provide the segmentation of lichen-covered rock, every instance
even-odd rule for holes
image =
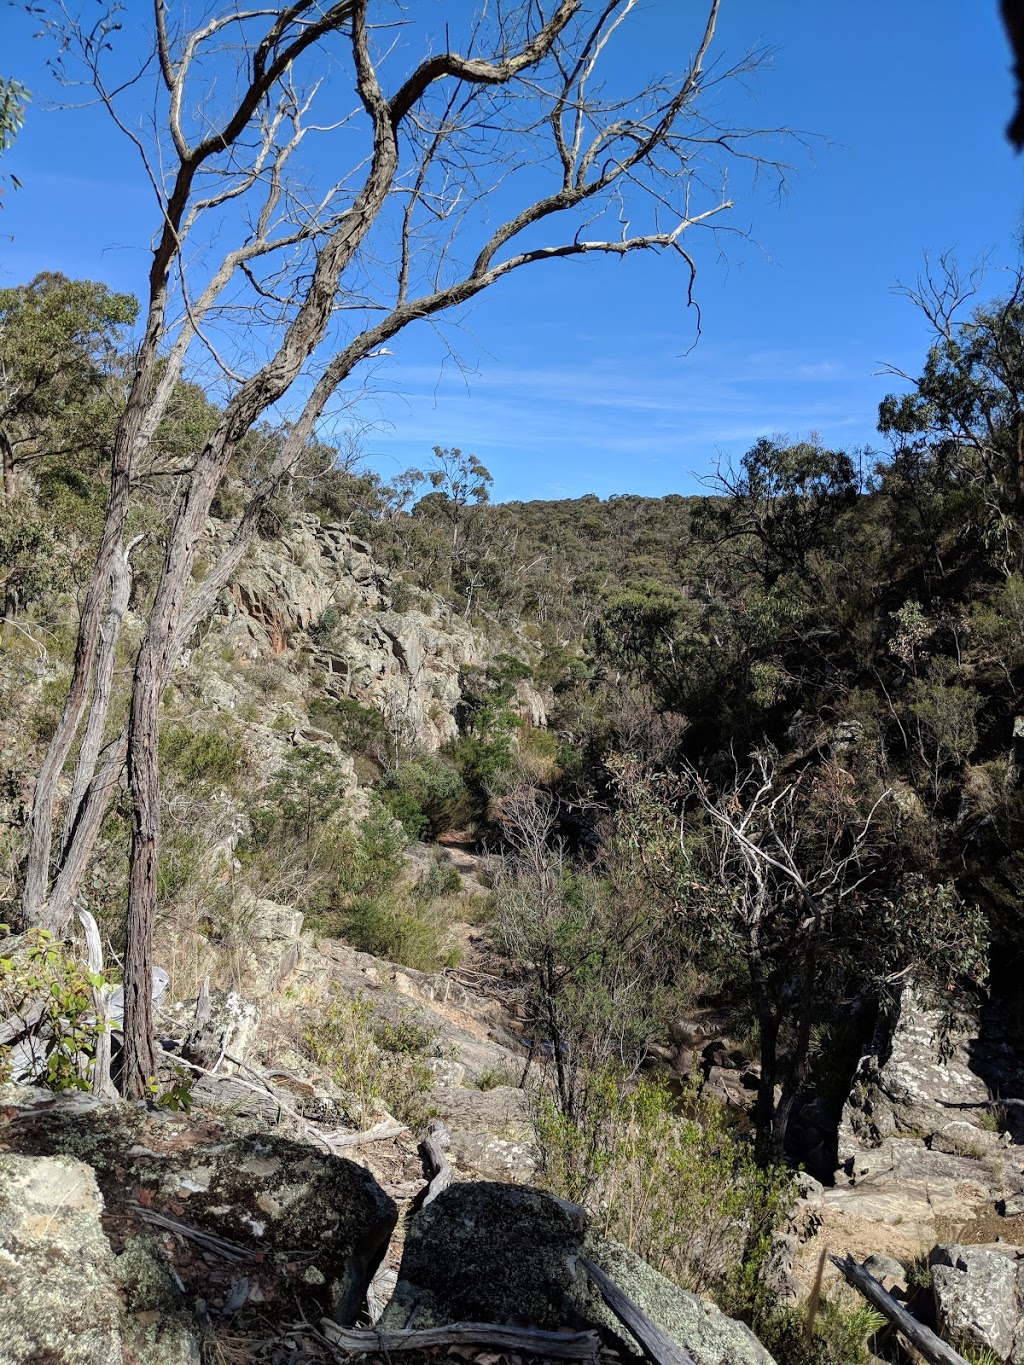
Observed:
[[[529,1182],[536,1170],[537,1160],[533,1130],[526,1093],[518,1088],[500,1085],[485,1091],[468,1087],[440,1086],[433,1093],[432,1099],[451,1136],[451,1153],[459,1168],[489,1179]]]
[[[183,1323],[171,1314],[160,1323],[141,1320],[134,1303],[124,1297],[118,1264],[99,1219],[104,1207],[92,1168],[70,1157],[0,1155],[0,1357],[6,1365],[122,1365],[128,1357],[142,1365],[191,1365],[199,1359],[198,1345]]]
[[[573,1324],[578,1317],[574,1301],[578,1257],[583,1244],[586,1220],[581,1210],[538,1191],[518,1186],[482,1182],[453,1185],[414,1216],[409,1225],[395,1292],[382,1317],[381,1327],[402,1329],[412,1314],[414,1326],[421,1327],[464,1321],[504,1323],[513,1321],[551,1329]]]
[[[931,1274],[938,1326],[945,1339],[976,1350],[992,1352],[1007,1365],[1024,1365],[1024,1249],[998,1244],[987,1246],[938,1246],[931,1252]]]
[[[889,1037],[881,1030],[858,1067],[839,1128],[839,1162],[844,1163],[864,1147],[876,1146],[893,1136],[924,1138],[947,1125],[954,1116],[970,1124],[983,1110],[963,1109],[959,1115],[950,1113],[957,1105],[982,1105],[989,1097],[989,1089],[978,1068],[978,1041],[971,1027],[951,1028],[943,1010],[928,1007],[912,988],[903,990],[898,1019]]]
[[[608,1239],[590,1237],[586,1249],[587,1255],[668,1336],[691,1355],[696,1365],[774,1365],[773,1359],[745,1324],[729,1318],[714,1305],[678,1287],[624,1246]],[[580,1308],[583,1313],[618,1337],[632,1354],[642,1358],[642,1350],[605,1306],[593,1284],[580,1288]]]
[[[195,1149],[184,1155],[153,1162],[139,1174],[187,1205],[188,1220],[199,1228],[258,1249],[266,1255],[299,1252],[317,1278],[304,1282],[323,1286],[315,1292],[324,1312],[343,1324],[352,1322],[362,1305],[368,1285],[382,1259],[397,1220],[397,1208],[364,1167],[278,1136],[263,1135]]]

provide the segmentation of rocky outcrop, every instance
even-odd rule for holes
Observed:
[[[848,1162],[862,1147],[877,1145],[894,1136],[926,1138],[956,1117],[977,1127],[980,1110],[968,1108],[958,1112],[956,1107],[984,1104],[991,1094],[979,1067],[977,1032],[968,1022],[950,1021],[944,1011],[927,1005],[911,987],[903,991],[896,1023],[888,1037],[883,1029],[857,1068],[848,1102],[844,1108],[839,1133],[839,1162]]]
[[[991,1094],[1018,1095],[1024,1078],[1010,1033],[991,1005],[982,1020],[962,1020],[954,1026],[943,1011],[924,1001],[914,989],[906,988],[895,1023],[883,1024],[857,1067],[838,1133],[839,1165],[832,1187],[816,1192],[810,1200],[804,1241],[795,1251],[794,1275],[805,1289],[813,1280],[821,1245],[863,1258],[877,1252],[907,1264],[940,1241],[952,1222],[966,1230],[974,1220],[981,1230],[993,1218],[1013,1219],[1024,1206],[1024,1176],[1021,1171],[1019,1109],[998,1110],[989,1104]],[[1009,1237],[1017,1230],[1007,1224]]]
[[[15,1129],[0,1128],[3,1139],[17,1138],[33,1155],[0,1155],[0,1319],[10,1335],[0,1335],[0,1360],[11,1365],[41,1361],[62,1365],[181,1365],[199,1359],[196,1337],[219,1328],[263,1341],[275,1322],[285,1327],[298,1316],[351,1323],[364,1304],[369,1284],[388,1249],[398,1210],[366,1167],[234,1117],[182,1117],[34,1091],[20,1086],[0,1090],[0,1113],[18,1116]]]
[[[642,1357],[639,1345],[608,1310],[582,1267],[581,1257],[593,1261],[677,1344],[689,1352],[697,1365],[773,1365],[772,1359],[745,1326],[726,1317],[717,1308],[678,1288],[624,1247],[591,1235],[584,1210],[534,1190],[508,1185],[481,1183],[452,1186],[412,1218],[394,1293],[380,1321],[382,1328],[423,1327],[464,1321],[515,1322],[548,1329],[600,1327],[625,1358]]]
[[[276,541],[257,544],[221,604],[216,630],[244,663],[296,649],[306,654],[327,695],[354,699],[380,710],[404,741],[432,751],[457,735],[456,713],[462,699],[460,676],[465,666],[486,664],[495,647],[470,628],[441,600],[417,592],[415,604],[396,610],[398,588],[388,572],[376,564],[368,546],[341,527],[321,524],[314,516],[296,517]],[[519,703],[534,724],[544,724],[544,705],[539,695],[527,688]],[[216,523],[210,523],[210,534],[219,534]],[[413,591],[403,584],[403,595]]]
[[[944,1338],[963,1348],[991,1352],[1007,1365],[1024,1365],[1024,1248],[996,1244],[989,1246],[937,1246],[931,1254],[930,1263],[937,1324]]]

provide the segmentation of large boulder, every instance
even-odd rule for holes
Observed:
[[[989,1098],[989,1088],[981,1074],[977,1030],[968,1022],[952,1026],[946,1011],[932,1007],[910,986],[902,992],[897,1021],[891,1030],[880,1029],[867,1054],[860,1059],[839,1128],[839,1164],[847,1163],[864,1147],[878,1146],[890,1137],[926,1138],[956,1118],[976,1125],[984,1109],[956,1109],[961,1105],[983,1105]]]
[[[0,1358],[7,1365],[122,1365],[128,1358],[142,1365],[192,1365],[199,1360],[199,1346],[172,1302],[157,1318],[130,1290],[147,1277],[142,1270],[144,1255],[133,1256],[134,1273],[126,1275],[100,1223],[103,1205],[93,1168],[70,1157],[2,1154],[0,1162]],[[160,1273],[152,1264],[150,1280]]]
[[[614,1241],[590,1237],[587,1246],[588,1257],[672,1340],[690,1354],[696,1365],[774,1365],[773,1359],[745,1324],[729,1318],[714,1305],[682,1289],[655,1270],[629,1249]],[[580,1289],[584,1313],[619,1338],[626,1350],[638,1357],[641,1353],[638,1345],[604,1305],[596,1288],[591,1285]]]
[[[1008,1365],[1024,1365],[1024,1249],[1000,1244],[985,1246],[946,1245],[935,1247],[930,1256],[932,1283],[938,1327],[945,1339],[979,1352],[990,1351]]]
[[[409,1225],[395,1292],[380,1321],[383,1328],[424,1327],[464,1321],[503,1323],[517,1321],[552,1330],[575,1323],[576,1314],[573,1297],[577,1273],[576,1260],[582,1248],[587,1221],[582,1211],[537,1190],[481,1181],[453,1185],[414,1216]]]
[[[395,1291],[378,1325],[386,1329],[433,1326],[463,1321],[524,1324],[549,1329],[598,1327],[615,1340],[620,1353],[641,1358],[641,1348],[610,1313],[581,1265],[583,1256],[593,1261],[673,1340],[691,1354],[697,1365],[775,1365],[771,1358],[746,1327],[725,1317],[716,1307],[678,1288],[623,1246],[591,1235],[584,1210],[533,1189],[484,1182],[452,1186],[411,1219]]]

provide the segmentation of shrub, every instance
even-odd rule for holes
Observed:
[[[762,1343],[774,1358],[789,1365],[866,1365],[875,1358],[868,1346],[869,1339],[885,1325],[885,1318],[866,1305],[849,1308],[823,1298],[808,1334],[806,1311],[792,1308],[777,1309],[756,1321],[756,1332]]]
[[[661,1080],[643,1078],[634,1085],[625,1085],[622,1074],[610,1067],[588,1076],[588,1099],[570,1118],[548,1091],[534,1092],[533,1105],[544,1180],[556,1194],[584,1204],[591,1212],[597,1230],[622,1242],[686,1289],[715,1297],[731,1311],[750,1313],[760,1300],[760,1275],[770,1251],[772,1235],[792,1204],[791,1177],[780,1168],[759,1169],[746,1142],[729,1133],[721,1107],[692,1087],[677,1098]]]
[[[354,699],[319,696],[309,701],[308,712],[311,722],[331,734],[342,749],[372,756],[379,752],[386,740],[386,730],[383,716],[377,709],[363,705]]]
[[[453,965],[458,959],[458,952],[449,941],[450,920],[446,908],[397,892],[382,895],[357,898],[345,916],[343,927],[346,938],[361,950],[421,971],[429,972]]]
[[[89,1073],[96,1046],[97,1032],[92,1000],[92,987],[102,985],[102,978],[93,974],[45,930],[32,928],[21,943],[0,956],[0,1017],[27,1019],[36,1006],[43,1006],[42,1020],[33,1032],[45,1039],[45,1066],[37,1081],[53,1090],[90,1089]],[[8,1073],[7,1048],[0,1046],[0,1082]],[[7,925],[0,925],[0,932],[6,932]]]
[[[197,729],[181,723],[173,723],[162,726],[159,741],[159,760],[164,773],[173,776],[180,785],[192,787],[199,785],[209,788],[221,786],[231,789],[241,774],[245,763],[245,747],[239,736],[212,729]]]
[[[449,757],[435,754],[426,754],[400,764],[380,792],[381,798],[395,817],[400,820],[413,838],[417,837],[427,829],[435,835],[452,826],[463,812],[465,785],[462,775]]]
[[[426,1062],[429,1057],[441,1055],[436,1031],[427,1028],[408,1011],[399,1015],[387,1015],[362,996],[350,1001],[336,994],[326,1002],[315,1021],[304,1029],[304,1046],[311,1059],[328,1070],[335,1083],[350,1097],[356,1121],[366,1125],[382,1107],[411,1127],[422,1127],[433,1114],[428,1096],[435,1077]]]

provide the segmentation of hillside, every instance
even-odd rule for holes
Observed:
[[[180,1220],[183,1195],[134,1165],[143,1146],[171,1164],[191,1145],[287,1141],[353,1157],[406,1214],[423,1193],[416,1144],[439,1119],[458,1185],[523,1183],[579,1206],[593,1236],[622,1243],[659,1277],[643,1302],[716,1303],[780,1362],[867,1361],[869,1332],[828,1271],[826,1299],[805,1340],[803,1313],[821,1246],[889,1259],[885,1276],[950,1338],[1014,1356],[1010,1275],[998,1332],[964,1304],[993,1267],[963,1246],[1020,1238],[1024,1020],[1020,1004],[1024,542],[1008,374],[985,363],[984,337],[1019,357],[1022,314],[1013,298],[979,310],[966,333],[932,351],[915,394],[882,405],[886,458],[762,439],[703,496],[489,504],[490,474],[476,457],[438,447],[431,470],[384,481],[311,441],[286,477],[266,483],[288,430],[255,429],[234,457],[193,546],[186,601],[210,601],[152,683],[157,701],[153,964],[159,969],[146,1137],[117,1135],[117,1160],[67,1137],[49,1093],[101,1086],[99,1010],[120,1002],[115,1044],[132,1029],[133,905],[144,833],[137,752],[140,666],[194,452],[220,418],[214,399],[180,383],[138,487],[97,626],[88,715],[57,768],[43,901],[31,909],[32,848],[45,769],[59,742],[101,528],[124,355],[113,345],[90,349],[77,382],[6,418],[13,461],[0,515],[6,609],[0,632],[0,854],[3,858],[0,1052],[7,1074],[1,1158],[84,1161],[122,1251],[142,1235],[135,1186]],[[53,275],[0,297],[2,306],[81,307],[81,289]],[[393,1289],[404,1242],[389,1229],[363,1270]],[[205,1270],[173,1253],[171,1268],[190,1289],[181,1331],[194,1332]],[[413,1282],[447,1294],[410,1249],[387,1323]],[[83,975],[81,931],[95,925],[106,968]],[[92,285],[96,316],[128,312]],[[575,1298],[551,1324],[593,1320]],[[254,1334],[258,1313],[242,1299],[234,1326]],[[681,1339],[701,1365],[721,1358],[700,1352],[692,1322]],[[871,1328],[876,1359],[897,1349]],[[262,1185],[239,1200],[275,1199]]]

